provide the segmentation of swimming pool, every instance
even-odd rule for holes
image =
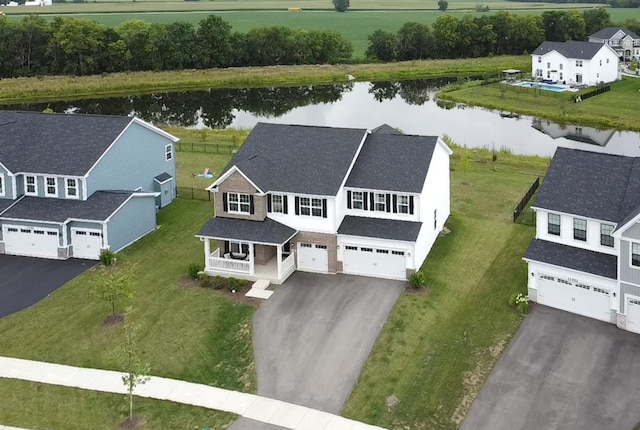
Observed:
[[[550,91],[560,92],[568,90],[564,87],[555,85],[538,83],[524,82],[517,85],[518,86],[530,88],[538,88]]]

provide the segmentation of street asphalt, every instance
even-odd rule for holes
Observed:
[[[460,430],[481,430],[554,429],[573,430],[632,429],[640,420],[640,409],[637,404],[640,397],[640,336],[620,329],[613,325],[543,306],[537,305],[527,317],[498,362],[473,404]]]
[[[91,260],[71,259],[64,261],[5,255],[0,255],[0,318],[24,309],[42,300],[58,288],[97,263]]]
[[[332,413],[339,414],[354,386],[388,315],[404,288],[405,282],[346,275],[327,275],[296,272],[262,305],[254,317],[253,326],[253,340],[258,382],[258,394]],[[272,430],[278,427],[260,426],[242,417],[229,428],[236,430]]]

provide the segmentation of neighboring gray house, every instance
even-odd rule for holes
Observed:
[[[525,255],[529,270],[528,284],[530,299],[539,303],[615,324],[622,329],[640,333],[640,158],[612,155],[558,147],[533,206],[536,212],[537,226],[536,235]]]
[[[50,114],[27,112],[0,111],[0,253],[56,259],[78,258],[97,259],[102,249],[120,250],[156,228],[156,208],[168,205],[175,197],[175,171],[174,144],[177,138],[137,118],[112,116]]]
[[[344,273],[393,279],[404,279],[420,268],[450,213],[449,182],[449,159],[451,151],[438,136],[419,136],[405,135],[388,126],[382,126],[374,130],[270,124],[259,123],[253,130],[228,167],[208,189],[213,193],[216,215],[197,234],[204,243],[205,273],[281,283],[295,270],[323,273]]]
[[[608,45],[616,51],[622,61],[628,62],[633,58],[640,59],[640,36],[627,29],[618,27],[607,27],[589,36],[589,42],[600,43]]]
[[[572,125],[563,125],[555,123],[545,119],[532,118],[532,127],[541,132],[549,136],[553,139],[563,138],[574,141],[586,143],[603,147],[607,145],[616,132],[615,130],[601,130],[591,127]]]

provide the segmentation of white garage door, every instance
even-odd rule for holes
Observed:
[[[368,246],[345,245],[343,255],[343,273],[392,279],[406,279],[406,260],[404,251],[382,248],[376,248]]]
[[[77,258],[92,259],[99,259],[100,254],[102,247],[102,234],[101,230],[95,229],[91,229],[71,228],[71,244],[73,247],[73,257]]]
[[[58,259],[58,254],[59,236],[57,230],[34,227],[5,225],[3,228],[3,236],[5,244],[5,250],[6,254]]]
[[[543,274],[538,274],[538,290],[537,299],[538,303],[596,319],[603,321],[610,322],[610,291],[600,287],[586,283],[573,281],[560,277]]]
[[[627,298],[627,310],[626,329],[636,333],[640,333],[640,300],[633,298]]]
[[[328,271],[328,250],[326,245],[299,242],[297,247],[298,253],[298,270],[307,271],[327,273]]]

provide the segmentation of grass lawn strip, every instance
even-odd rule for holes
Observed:
[[[438,239],[423,267],[429,286],[426,295],[403,295],[394,308],[343,412],[348,417],[393,428],[457,428],[501,352],[519,326],[521,319],[507,304],[508,297],[515,292],[526,292],[527,268],[521,258],[535,232],[534,227],[511,223],[511,209],[535,178],[546,170],[548,160],[540,157],[516,157],[505,154],[499,156],[495,172],[485,152],[472,152],[472,162],[466,173],[460,170],[461,153],[468,150],[458,147],[452,175],[452,216],[447,224],[452,232]],[[388,409],[385,398],[392,395],[398,396],[400,404]]]
[[[110,430],[116,429],[128,413],[127,397],[123,395],[104,393],[11,379],[0,379],[0,425],[16,426],[37,429],[77,429]],[[134,413],[145,416],[146,424],[139,430],[202,429],[223,430],[235,419],[234,415],[217,411],[165,401],[140,398],[135,398]]]
[[[622,80],[611,83],[611,91],[588,99],[580,103],[573,103],[572,98],[577,94],[566,92],[556,93],[540,90],[517,88],[512,86],[499,83],[481,86],[477,82],[450,87],[438,93],[438,97],[443,99],[471,105],[476,105],[494,109],[510,111],[532,116],[546,118],[559,123],[570,123],[606,129],[633,130],[640,131],[640,123],[637,118],[640,110],[640,78],[632,78],[626,77]]]

